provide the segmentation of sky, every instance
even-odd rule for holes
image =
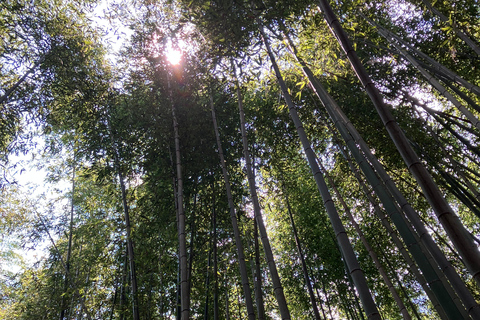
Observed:
[[[45,147],[44,139],[38,136],[34,138],[27,154],[9,155],[10,168],[4,174],[8,181],[18,188],[18,193],[26,200],[36,203],[38,208],[37,212],[44,219],[46,219],[46,210],[50,209],[48,203],[70,192],[71,188],[71,181],[63,180],[55,184],[47,183],[47,171],[42,166],[45,160],[42,159],[41,155]],[[107,19],[108,8],[116,2],[111,0],[104,0],[100,2],[89,16],[93,26],[104,30],[103,43],[109,50],[108,58],[114,63],[116,59],[116,55],[132,34],[132,30],[124,27],[117,21]],[[51,244],[50,239],[45,239],[32,249],[32,244],[27,243],[27,249],[18,248],[13,251],[22,257],[27,267],[31,266],[36,262],[46,256],[46,250]],[[2,260],[0,254],[0,270],[7,270],[13,272],[18,272],[22,269],[20,261],[9,262],[6,258]],[[19,242],[16,235],[4,235],[0,236],[0,250],[6,253],[7,247]],[[68,206],[69,199],[63,199],[56,204],[55,211],[57,215],[63,214],[63,208]],[[34,132],[35,128],[32,126],[26,129],[27,132]],[[57,237],[52,232],[52,236],[55,241]],[[32,216],[37,213],[31,212]],[[41,212],[42,208],[45,212]]]

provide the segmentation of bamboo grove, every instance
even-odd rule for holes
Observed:
[[[2,168],[0,214],[0,319],[318,319],[480,319],[480,43],[480,8],[474,0],[289,1],[285,0],[177,0],[105,1],[7,0],[0,3],[0,158]],[[36,189],[21,183],[26,162],[47,176]],[[175,50],[183,53],[178,65],[168,59]],[[113,42],[121,39],[122,49],[113,53]],[[103,8],[103,27],[99,27],[99,8]]]

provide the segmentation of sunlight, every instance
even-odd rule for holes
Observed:
[[[177,65],[180,63],[182,56],[182,52],[179,50],[169,47],[166,52],[166,56],[168,61],[173,65]]]

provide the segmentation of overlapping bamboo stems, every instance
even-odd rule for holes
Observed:
[[[363,305],[364,310],[367,315],[368,319],[381,319],[380,315],[371,294],[363,272],[358,262],[355,254],[346,233],[342,222],[339,217],[321,172],[316,161],[314,154],[297,113],[296,109],[289,95],[288,90],[284,82],[272,51],[270,47],[268,39],[261,26],[260,31],[262,34],[263,40],[272,64],[284,98],[288,106],[290,114],[298,133],[318,188],[323,200],[326,209],[336,235],[336,238],[357,290]],[[257,20],[258,24],[262,24]]]
[[[244,250],[237,221],[229,177],[220,137],[217,122],[214,103],[212,95],[210,95],[210,101],[212,117],[217,145],[219,158],[222,170],[229,208],[231,221],[233,230],[238,259],[243,291],[244,293],[248,317],[249,320],[255,320],[255,314],[253,304],[245,259]]]
[[[314,294],[311,281],[309,276],[304,254],[298,234],[293,216],[292,209],[290,205],[289,198],[284,185],[285,182],[282,177],[282,187],[286,205],[287,205],[287,209],[293,232],[295,241],[297,247],[298,253],[302,266],[303,273],[305,282],[309,295],[314,315],[316,320],[321,320],[316,300]]]
[[[242,94],[241,94],[239,82],[236,76],[236,71],[232,60],[232,67],[235,80],[240,117],[240,124],[245,162],[250,192],[253,204],[255,217],[258,227],[266,258],[270,273],[275,295],[282,320],[290,320],[290,314],[276,266],[266,228],[264,224],[260,206],[256,189],[255,177],[253,173],[250,153],[248,149],[248,144],[243,106]]]
[[[413,146],[417,149],[420,154],[423,154],[424,157],[446,182],[445,187],[462,202],[465,206],[469,208],[471,212],[480,217],[480,203],[464,184],[458,181],[456,177],[449,173],[443,168],[422,149],[417,143],[411,142]]]
[[[446,188],[461,201],[464,205],[470,209],[470,211],[480,218],[480,202],[469,192],[467,188],[457,181],[457,180],[454,176],[447,172],[437,164],[433,162],[433,166],[438,172],[445,180],[447,184],[446,183]],[[428,156],[427,159],[431,160]]]
[[[383,184],[378,178],[358,149],[354,141],[345,129],[341,124],[336,123],[339,130],[349,149],[365,175],[369,183],[383,204],[390,218],[395,225],[410,252],[422,271],[430,287],[434,293],[450,319],[456,319],[461,316],[461,312],[451,297],[448,293],[448,289],[443,285],[436,271],[436,267],[429,260],[426,254],[422,249],[415,236],[402,215],[400,209],[388,192]]]
[[[176,107],[173,98],[170,75],[167,74],[168,93],[171,106],[173,122],[176,162],[177,188],[176,196],[177,200],[177,221],[179,245],[179,258],[180,280],[181,320],[188,320],[190,311],[189,285],[188,278],[187,258],[186,239],[186,221],[183,194],[183,178],[181,160],[180,142],[179,133],[179,126],[176,114]]]
[[[407,301],[410,306],[410,308],[415,316],[417,320],[421,320],[421,318],[419,314],[417,309],[419,305],[415,305],[410,297],[410,296],[397,273],[394,267],[390,261],[389,257],[382,248],[382,245],[374,235],[374,237],[375,247],[379,250],[382,257],[386,264],[389,271],[390,275],[394,277],[398,287],[399,287],[402,292],[404,297]]]
[[[396,246],[404,259],[409,269],[414,275],[416,279],[421,286],[442,320],[447,318],[446,314],[432,290],[429,287],[424,276],[420,272],[417,266],[408,253],[404,245],[397,235],[390,223],[390,221],[380,208],[377,202],[372,195],[373,189],[370,191],[361,177],[357,168],[353,165],[353,161],[345,150],[342,148],[334,130],[330,129],[337,141],[337,143],[340,147],[341,151],[348,163],[351,170],[354,174],[368,200],[372,204],[375,213],[381,221]]]
[[[425,78],[434,88],[457,108],[471,123],[475,127],[480,130],[480,120],[449,92],[437,79],[426,71],[420,64],[417,60],[406,51],[399,46],[396,42],[392,41],[390,43],[396,48],[398,52],[408,60]],[[377,29],[379,33],[388,40],[389,38],[387,34],[381,29]]]
[[[453,170],[462,180],[465,185],[474,195],[477,200],[480,201],[480,193],[477,188],[475,188],[459,163],[452,157],[450,153],[446,151],[438,136],[427,123],[424,126],[427,130],[430,136],[433,138],[440,148],[443,155],[449,162]],[[419,111],[415,109],[416,113]]]
[[[467,93],[465,93],[455,86],[451,79],[442,74],[440,74],[436,73],[438,77],[438,79],[442,81],[444,83],[457,95],[475,110],[475,111],[480,112],[480,105],[477,104],[474,100],[465,94]],[[421,63],[422,66],[432,72],[433,68],[425,63]],[[476,135],[479,135],[478,132],[475,132]]]
[[[111,119],[110,114],[107,114],[107,123],[113,155],[114,165],[119,181],[121,192],[123,209],[127,240],[127,252],[129,264],[132,298],[132,304],[133,320],[140,320],[138,297],[138,288],[135,264],[133,242],[131,232],[131,227],[129,209],[124,178],[121,168],[120,161],[120,152],[117,146],[117,142],[114,136],[114,132],[112,128]]]
[[[480,96],[480,87],[477,86],[464,79],[457,74],[435,60],[426,54],[419,50],[409,43],[393,32],[378,24],[370,20],[364,15],[362,13],[362,17],[385,34],[381,36],[389,36],[385,38],[391,43],[391,39],[394,39],[414,53],[429,63],[431,66],[432,71],[447,78],[456,83],[462,86],[471,92],[476,94],[476,95]]]
[[[461,222],[445,199],[437,186],[423,164],[410,146],[403,132],[393,117],[390,111],[384,103],[380,94],[367,73],[351,44],[347,35],[340,24],[327,0],[319,0],[320,7],[328,24],[348,58],[359,79],[372,101],[384,125],[409,169],[421,187],[423,192],[445,230],[466,263],[468,270],[479,285],[480,283],[480,252],[469,236],[467,231]]]
[[[432,251],[432,255],[445,273],[454,286],[469,312],[476,313],[480,311],[475,301],[463,282],[430,236],[414,211],[377,160],[359,134],[330,96],[316,79],[311,71],[306,65],[303,60],[299,58],[293,45],[290,40],[290,46],[310,82],[310,86],[320,99],[359,165],[384,205],[414,258],[423,272],[431,288],[440,302],[451,319],[459,318],[461,312],[450,297],[445,288],[439,281],[434,268],[425,256],[416,240],[415,236],[408,226],[395,202],[386,190],[370,166],[362,155],[355,144],[359,144],[362,150],[377,171],[387,187],[401,207],[405,210],[417,230],[427,243],[427,247]]]
[[[416,104],[419,106],[424,110],[446,129],[463,144],[464,144],[467,149],[474,154],[479,157],[480,157],[480,149],[477,147],[472,145],[469,140],[468,140],[462,136],[451,127],[451,121],[447,120],[447,122],[442,119],[435,111],[427,107],[426,105],[422,104]],[[472,159],[474,158],[469,157],[469,159],[475,162],[478,160]]]
[[[457,36],[465,42],[473,51],[479,55],[480,55],[480,47],[472,40],[470,36],[464,33],[463,31],[459,30],[455,24],[450,22],[449,18],[447,17],[437,9],[427,0],[421,0],[426,6],[429,10],[436,14],[444,23],[448,23]]]
[[[335,195],[342,205],[343,209],[361,240],[368,253],[373,261],[375,266],[379,272],[387,287],[392,295],[401,314],[404,319],[412,319],[406,307],[393,284],[388,276],[379,259],[376,253],[366,238],[363,232],[360,228],[355,219],[350,209],[346,203],[343,197],[340,193],[335,183],[332,178],[328,172],[322,164],[317,157],[317,161],[319,165],[321,170],[329,182],[330,186],[334,191]]]
[[[353,127],[350,122],[346,123],[338,119],[336,114],[333,114],[334,122],[357,162],[366,176],[369,183],[373,187],[400,233],[415,260],[418,264],[433,291],[444,308],[449,310],[445,310],[451,319],[459,318],[458,312],[462,312],[461,308],[455,307],[449,302],[453,301],[447,293],[450,289],[436,282],[440,279],[436,274],[435,268],[425,255],[429,256],[421,250],[421,244],[417,242],[416,235],[410,228],[401,213],[400,207],[405,212],[423,241],[439,266],[447,276],[468,310],[474,314],[480,311],[475,301],[463,282],[433,240],[419,219],[417,214],[396,187],[392,180],[385,171],[382,166],[374,156],[356,131]],[[383,182],[381,182],[365,159],[369,160],[373,165]],[[362,155],[358,149],[357,144],[366,155],[366,159]],[[393,193],[393,198],[384,187],[383,183],[389,191]],[[337,105],[334,112],[341,112]],[[396,205],[396,200],[400,208]]]

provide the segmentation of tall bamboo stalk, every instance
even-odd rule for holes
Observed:
[[[210,101],[212,117],[220,162],[222,170],[229,208],[231,221],[234,235],[240,272],[248,317],[249,320],[255,320],[255,314],[253,304],[245,259],[244,250],[237,221],[229,177],[227,170],[226,163],[219,133],[214,104],[212,95],[210,95]]]
[[[72,180],[71,203],[70,212],[69,233],[68,238],[67,253],[65,265],[65,273],[64,286],[61,305],[60,320],[63,320],[65,316],[65,312],[68,316],[68,311],[65,302],[66,295],[68,288],[68,282],[70,271],[70,263],[72,250],[73,234],[73,227],[74,207],[75,185],[75,172],[76,166],[75,168],[76,162],[75,155],[75,151],[74,151],[72,171]]]
[[[258,228],[257,224],[256,219],[253,219],[254,227],[254,240],[255,262],[255,275],[254,279],[255,283],[255,296],[257,308],[258,320],[265,320],[265,310],[263,296],[263,289],[262,291],[263,283],[263,278],[261,270],[260,259],[260,254],[258,236]]]
[[[179,250],[180,282],[181,304],[181,320],[189,320],[190,307],[188,273],[187,262],[186,237],[186,221],[183,196],[183,180],[181,160],[180,142],[179,133],[179,126],[176,114],[176,107],[173,98],[170,75],[167,72],[167,79],[168,91],[172,113],[174,134],[176,162],[177,186],[177,208],[178,228]]]
[[[275,295],[282,320],[290,320],[290,314],[283,290],[283,289],[277,269],[270,243],[264,223],[256,189],[255,177],[252,171],[252,166],[250,153],[248,149],[248,144],[242,98],[238,79],[236,79],[236,73],[234,65],[232,60],[233,73],[235,77],[236,87],[240,117],[240,124],[245,162],[246,162],[247,175],[248,179],[250,192],[253,204],[255,217],[257,223],[263,246],[273,285]]]

